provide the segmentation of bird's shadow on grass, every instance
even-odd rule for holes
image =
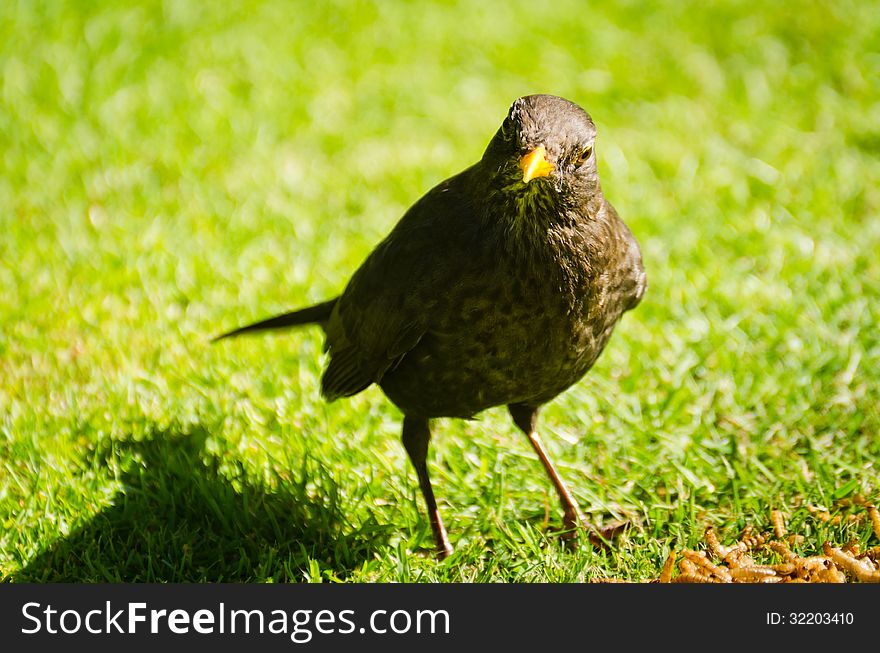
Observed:
[[[163,432],[141,441],[116,442],[95,452],[93,469],[118,469],[122,489],[91,520],[37,554],[12,579],[18,582],[204,582],[301,581],[318,566],[340,578],[372,558],[374,550],[387,542],[389,530],[370,520],[355,527],[347,523],[334,479],[319,463],[307,461],[286,480],[271,489],[247,477],[204,451],[207,432],[199,430],[185,435]]]

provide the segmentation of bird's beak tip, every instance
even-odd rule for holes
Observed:
[[[554,164],[546,160],[546,151],[543,145],[541,145],[527,153],[521,158],[519,163],[520,167],[523,171],[523,182],[527,183],[535,178],[548,176],[555,168]]]

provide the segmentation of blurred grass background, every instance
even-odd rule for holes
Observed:
[[[770,507],[783,509],[810,546],[868,536],[865,528],[814,522],[804,508],[860,492],[877,499],[880,356],[880,15],[874,2],[700,3],[368,2],[7,2],[0,3],[0,580],[348,580],[569,581],[611,576],[635,580],[655,577],[669,547],[694,546],[709,523],[732,536],[748,522],[765,528]],[[499,409],[473,422],[444,420],[436,425],[430,465],[456,555],[441,565],[425,553],[432,543],[417,485],[399,440],[399,414],[376,389],[328,406],[318,396],[322,341],[318,328],[209,346],[207,338],[227,328],[336,293],[372,247],[421,193],[478,158],[514,98],[536,91],[563,95],[590,110],[601,132],[597,150],[605,192],[641,241],[650,285],[644,303],[625,318],[593,372],[543,412],[544,437],[578,498],[597,521],[626,517],[638,524],[612,551],[568,553],[550,531],[561,522],[554,494],[528,444]]]

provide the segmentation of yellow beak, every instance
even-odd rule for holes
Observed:
[[[523,171],[523,182],[526,183],[535,178],[548,176],[555,168],[553,164],[547,161],[545,157],[546,153],[544,146],[539,146],[522,157],[519,164]]]

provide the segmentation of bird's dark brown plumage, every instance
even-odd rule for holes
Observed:
[[[352,395],[376,382],[405,415],[404,442],[416,467],[427,500],[438,548],[443,553],[450,550],[433,498],[425,467],[430,417],[469,417],[491,406],[508,405],[517,424],[529,435],[544,462],[534,423],[538,408],[578,381],[589,370],[605,346],[620,316],[640,302],[647,283],[637,242],[600,190],[594,145],[596,131],[591,117],[575,104],[556,96],[534,95],[517,100],[479,162],[435,187],[414,205],[357,270],[341,295],[310,313],[296,312],[251,327],[271,328],[310,321],[323,324],[329,360],[321,388],[328,399]],[[582,517],[547,459],[546,466],[561,494],[569,526]],[[526,165],[537,150],[545,164],[535,178],[527,179]]]

